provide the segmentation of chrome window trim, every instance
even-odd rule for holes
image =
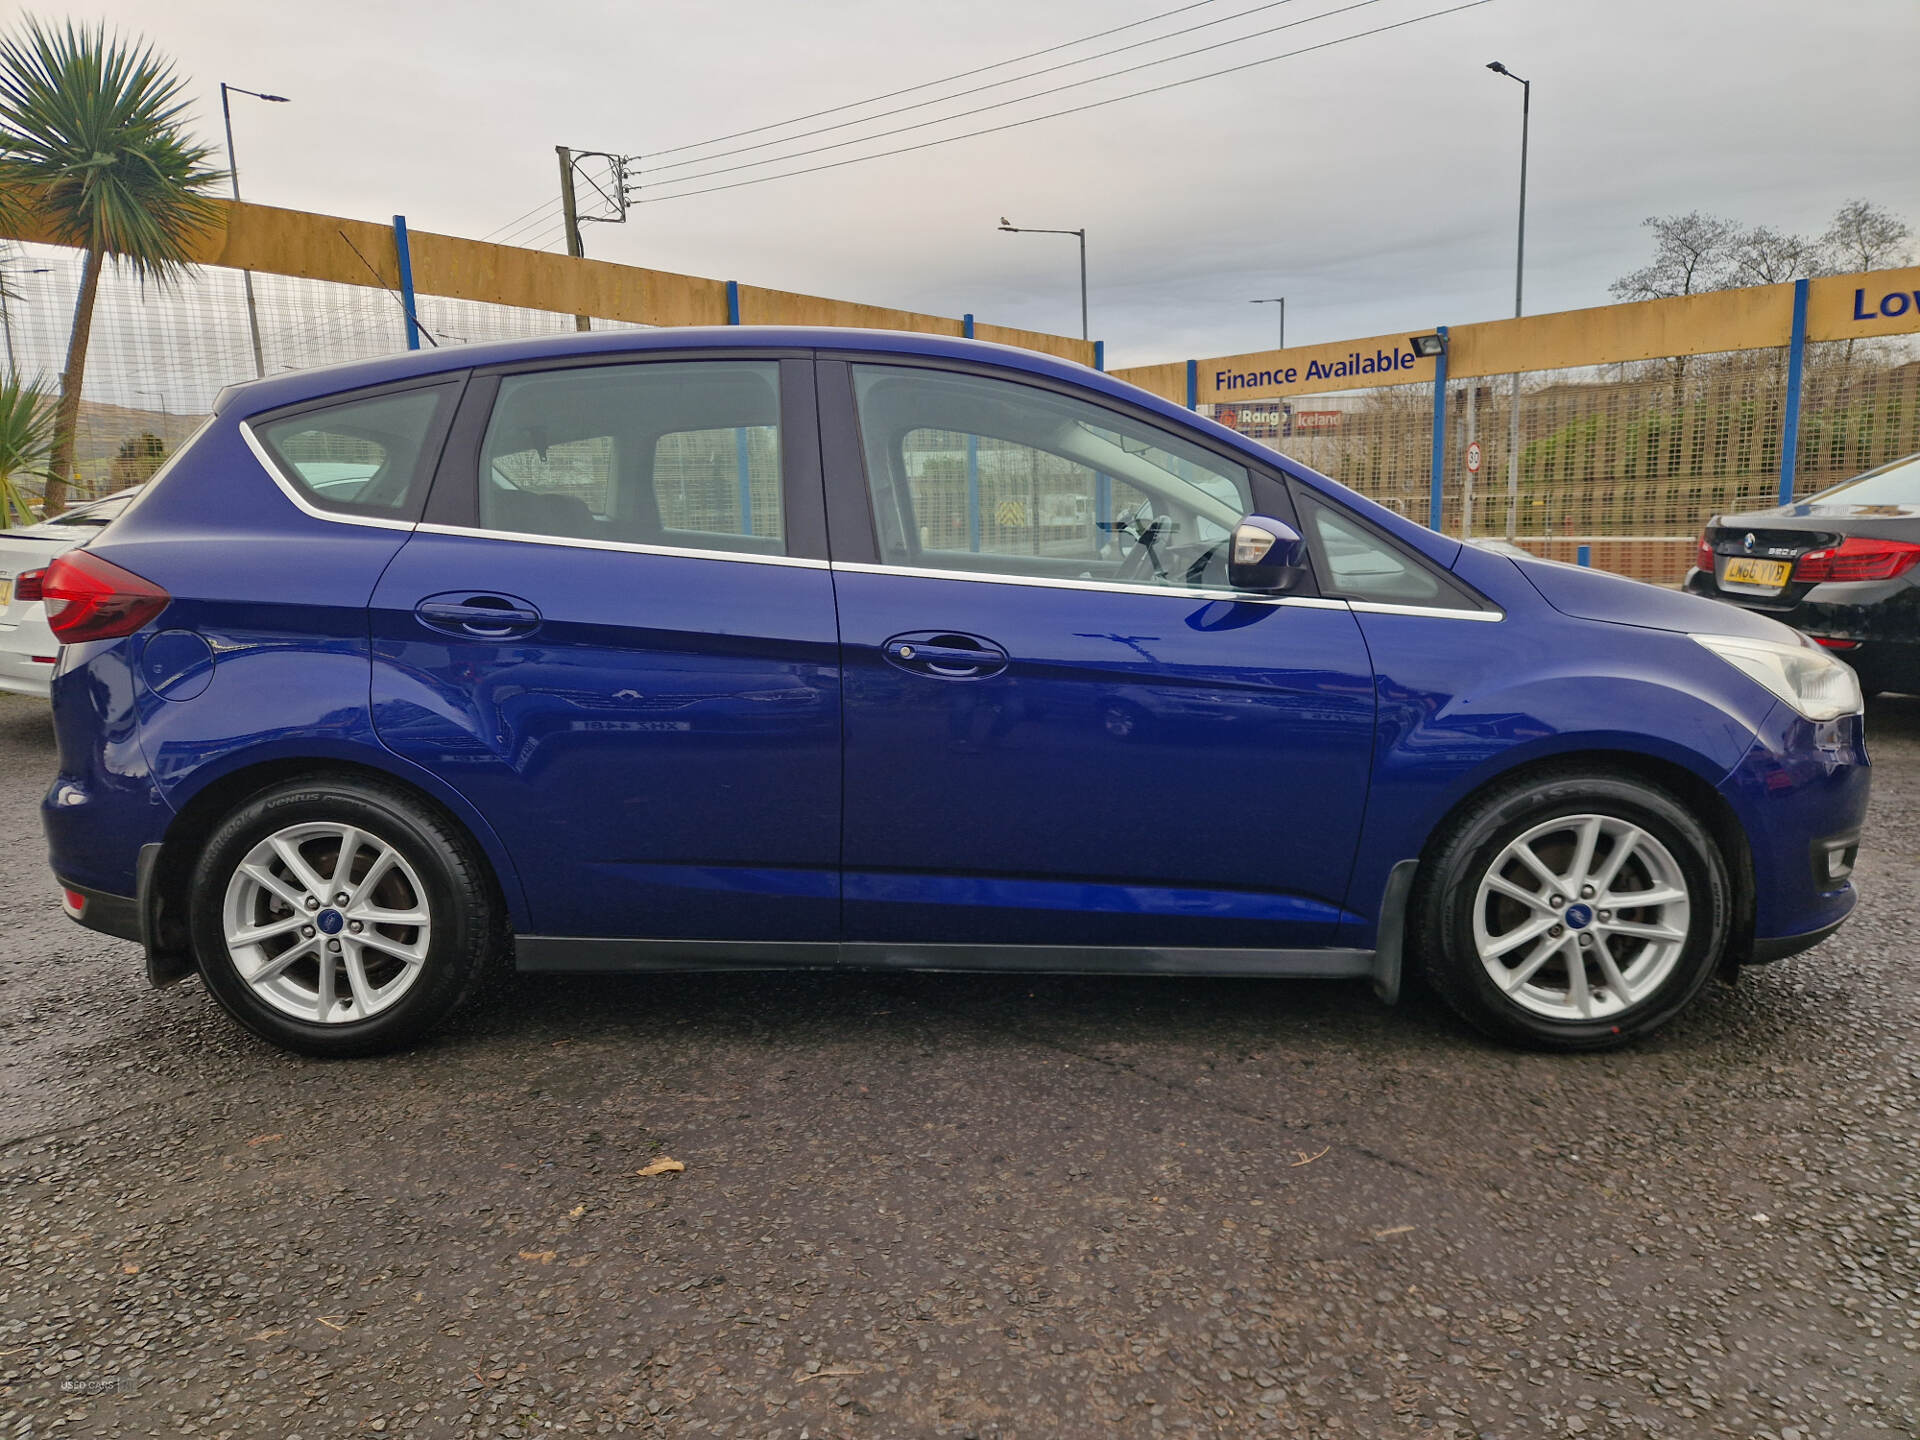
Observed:
[[[1372,601],[1348,601],[1349,607],[1356,613],[1393,614],[1494,623],[1505,620],[1505,612],[1498,610],[1474,610]]]
[[[834,571],[1044,588],[1245,603],[1304,608],[1347,610],[1348,602],[1333,598],[1300,596],[1269,596],[1235,591],[1129,584],[1129,583],[946,570],[860,562],[832,562]]]
[[[816,558],[760,554],[751,552],[655,545],[638,542],[602,540],[424,522],[416,526],[420,533],[669,557],[778,565],[794,568],[826,570],[830,562]]]
[[[284,496],[299,510],[310,517],[337,523],[385,529],[411,531],[416,528],[414,521],[337,513],[317,506],[300,493],[284,474],[271,454],[255,434],[248,420],[238,422],[239,433],[263,468]]]

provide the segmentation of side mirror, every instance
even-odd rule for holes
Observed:
[[[1297,587],[1307,572],[1307,545],[1300,533],[1287,523],[1262,515],[1248,515],[1235,529],[1230,541],[1229,582],[1235,589],[1271,594],[1284,594]]]

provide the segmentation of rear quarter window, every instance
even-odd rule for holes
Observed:
[[[326,511],[389,518],[413,518],[419,512],[459,386],[451,383],[340,399],[252,421],[251,427],[274,461],[279,475],[305,503]]]

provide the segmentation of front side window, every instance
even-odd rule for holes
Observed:
[[[1227,588],[1227,542],[1236,523],[1254,508],[1249,471],[1171,433],[1084,401],[1020,383],[963,374],[885,365],[854,365],[854,385],[881,555],[886,564],[1061,579],[1085,579],[1184,588]]]
[[[699,361],[582,367],[508,376],[502,380],[481,450],[478,519],[483,528],[518,534],[784,555],[777,361]]]
[[[1302,502],[1308,533],[1323,579],[1323,593],[1354,600],[1417,605],[1460,605],[1458,598],[1435,575],[1354,520],[1319,502]]]
[[[457,386],[441,385],[370,395],[258,423],[254,430],[278,463],[281,472],[307,500],[324,509],[389,518],[415,513],[424,493]]]

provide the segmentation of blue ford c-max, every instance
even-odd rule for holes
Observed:
[[[1869,783],[1859,691],[1848,668],[1764,617],[1573,567],[1517,560],[1434,534],[1269,450],[1111,378],[1034,354],[960,340],[839,330],[729,328],[603,333],[414,354],[237,386],[131,508],[45,578],[49,619],[65,644],[53,690],[61,769],[43,805],[54,869],[75,920],[142,943],[155,984],[195,973],[242,1025],[311,1054],[369,1053],[421,1036],[498,964],[529,971],[832,967],[1367,977],[1390,999],[1410,964],[1474,1026],[1505,1040],[1567,1050],[1609,1047],[1670,1020],[1716,974],[1813,946],[1843,922]]]

